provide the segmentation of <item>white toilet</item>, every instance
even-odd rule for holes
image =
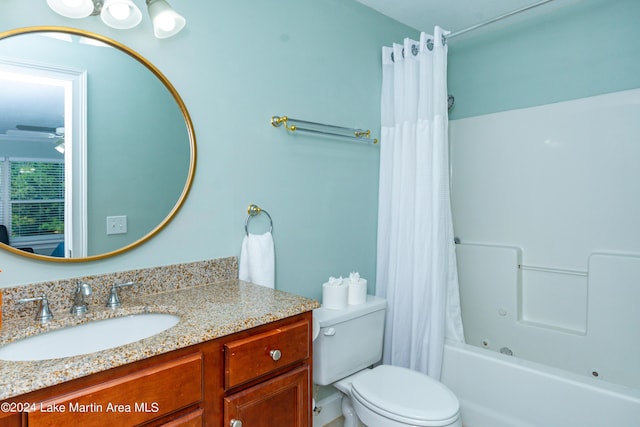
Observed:
[[[321,307],[313,312],[314,323],[319,332],[313,344],[313,383],[320,385],[332,385],[343,393],[342,408],[346,427],[357,427],[359,421],[370,427],[405,427],[409,426],[430,427],[462,427],[459,400],[445,385],[419,372],[395,366],[381,365],[371,369],[370,367],[381,360],[386,300],[373,296],[367,296],[366,303],[358,305],[350,305],[341,310],[332,310]]]

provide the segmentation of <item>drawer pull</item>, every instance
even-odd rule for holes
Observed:
[[[279,361],[282,355],[282,354],[280,350],[271,350],[270,353],[271,358],[275,361]]]
[[[242,427],[242,422],[240,420],[232,419],[230,422],[230,427]]]

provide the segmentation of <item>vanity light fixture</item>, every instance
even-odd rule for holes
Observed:
[[[94,3],[90,0],[47,0],[47,3],[52,10],[61,15],[69,18],[80,19],[90,16],[94,10]]]
[[[103,22],[110,27],[118,29],[129,29],[138,25],[142,19],[142,14],[139,8],[134,4],[132,0],[104,0],[100,15]]]
[[[115,29],[129,29],[138,25],[142,19],[142,13],[133,0],[47,0],[47,3],[52,10],[61,15],[69,18],[78,19],[99,15],[105,24]],[[168,38],[180,32],[186,24],[185,18],[176,12],[166,0],[146,0],[147,9],[153,25],[154,33],[157,38]]]
[[[184,17],[175,12],[166,0],[146,0],[149,14],[152,20],[155,36],[160,39],[170,37],[180,32],[187,22]]]

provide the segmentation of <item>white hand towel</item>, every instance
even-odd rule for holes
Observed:
[[[242,244],[239,265],[239,279],[274,289],[275,275],[275,259],[273,238],[271,233],[268,232],[260,235],[253,234],[245,235]]]

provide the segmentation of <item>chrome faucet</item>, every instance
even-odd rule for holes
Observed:
[[[34,319],[38,321],[42,324],[44,324],[51,320],[54,316],[50,310],[47,298],[44,294],[38,297],[29,298],[25,298],[18,300],[18,303],[23,303],[35,301],[40,301],[39,309]]]
[[[84,297],[92,295],[92,289],[89,284],[85,283],[78,282],[76,289],[74,293],[74,300],[73,305],[70,310],[70,313],[78,315],[81,315],[87,312],[88,307]]]
[[[130,281],[125,283],[112,285],[109,297],[105,305],[105,306],[110,308],[115,309],[121,306],[120,299],[118,293],[118,289],[122,287],[131,286],[135,284],[134,282]]]

